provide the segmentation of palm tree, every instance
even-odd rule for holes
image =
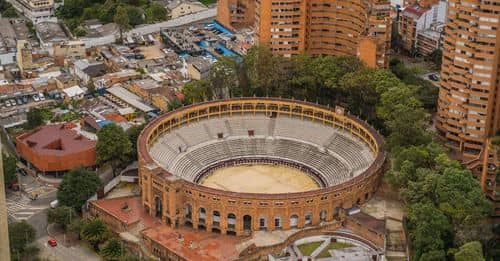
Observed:
[[[106,260],[112,261],[116,260],[120,260],[123,255],[123,247],[121,241],[115,238],[110,238],[112,239],[108,240],[103,248],[100,252],[100,255]]]
[[[97,252],[99,249],[99,244],[106,241],[110,236],[110,233],[105,224],[101,219],[95,218],[91,219],[83,225],[81,232],[81,238],[89,242],[93,247]]]

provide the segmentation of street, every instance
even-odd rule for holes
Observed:
[[[54,247],[48,246],[47,242],[49,238],[48,236],[44,236],[35,241],[40,248],[40,258],[47,258],[51,260],[66,261],[66,260],[77,261],[96,261],[101,260],[99,256],[91,249],[84,243],[80,243],[79,245],[75,246],[67,247],[62,244],[62,242],[58,242],[58,245]]]

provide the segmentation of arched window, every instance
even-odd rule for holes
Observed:
[[[260,217],[259,220],[259,229],[263,230],[267,229],[267,221],[265,217]]]
[[[158,217],[162,217],[162,199],[161,201],[160,197],[155,197],[155,216]]]
[[[191,219],[192,217],[192,206],[190,204],[186,204],[185,207],[184,211],[185,215],[186,220],[187,219]]]
[[[199,211],[199,215],[198,213],[199,219],[199,223],[201,224],[205,224],[206,214],[206,210],[204,208],[200,208]]]
[[[252,217],[250,215],[247,215],[243,216],[243,229],[246,231],[248,231],[252,229]]]
[[[327,211],[326,210],[322,210],[320,213],[320,220],[322,221],[326,221],[327,213]]]
[[[274,219],[274,225],[275,229],[281,229],[282,227],[282,222],[281,217],[277,216]]]
[[[312,214],[313,213],[309,212],[305,215],[305,223],[306,227],[307,225],[311,225],[312,223]]]
[[[235,229],[236,221],[236,215],[232,213],[229,213],[227,217],[227,219],[228,229],[233,230]]]
[[[294,214],[290,217],[290,228],[296,228],[298,223],[298,215]]]
[[[218,211],[213,211],[213,218],[212,216],[213,221],[212,225],[216,227],[219,227],[220,225],[220,212]]]

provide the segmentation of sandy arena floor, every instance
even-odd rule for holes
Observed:
[[[320,186],[307,174],[296,169],[282,166],[264,165],[244,165],[225,168],[217,170],[215,172],[201,180],[201,184],[208,187],[229,191],[255,193],[276,193],[301,192],[320,188]]]

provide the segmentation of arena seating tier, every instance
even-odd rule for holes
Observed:
[[[297,162],[314,170],[321,175],[327,186],[337,185],[346,181],[366,170],[375,158],[367,146],[357,138],[344,131],[320,123],[288,117],[269,118],[264,115],[239,115],[235,116],[207,119],[185,125],[160,137],[150,149],[150,153],[157,163],[172,173],[186,180],[194,182],[198,174],[208,167],[219,162],[246,157],[266,157]],[[218,138],[221,133],[223,138]]]

